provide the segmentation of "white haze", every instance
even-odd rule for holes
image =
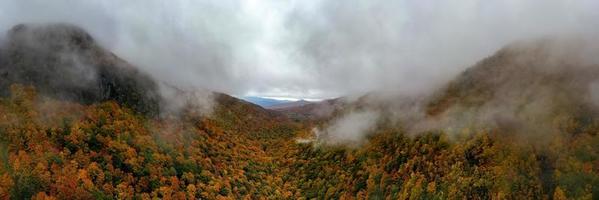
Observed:
[[[599,2],[591,0],[521,0],[493,1],[469,0],[456,2],[442,1],[386,1],[382,0],[316,1],[293,0],[289,1],[187,0],[80,1],[68,0],[5,0],[0,2],[0,30],[6,30],[18,23],[66,22],[75,24],[86,29],[106,47],[161,80],[177,86],[205,88],[241,96],[247,94],[299,98],[325,98],[375,90],[381,90],[396,93],[420,93],[442,84],[468,66],[514,40],[573,33],[596,33],[599,26]]]
[[[374,111],[366,110],[364,111],[354,111],[347,114],[341,117],[335,121],[329,126],[324,130],[314,129],[313,131],[317,139],[328,143],[335,144],[358,144],[364,140],[368,132],[372,130],[376,124],[380,114]]]
[[[87,30],[106,47],[125,59],[139,66],[162,82],[182,88],[198,88],[223,92],[238,96],[248,95],[299,98],[326,98],[338,96],[357,96],[373,90],[389,96],[414,96],[428,93],[437,88],[474,63],[513,41],[564,35],[597,35],[599,27],[599,0],[466,0],[462,1],[358,0],[337,1],[331,0],[246,0],[169,0],[133,0],[129,1],[103,0],[76,1],[72,0],[2,0],[0,4],[0,32],[20,23],[66,22],[80,26]],[[353,141],[364,137],[364,132],[374,124],[369,121],[377,117],[372,113],[352,113],[339,120],[328,129],[332,136]]]
[[[373,93],[359,100],[358,104],[366,102],[367,106],[361,106],[361,109],[382,110],[387,112],[381,116],[389,117],[393,123],[400,123],[407,134],[418,134],[430,131],[443,131],[453,138],[464,136],[483,130],[500,130],[504,133],[513,134],[529,143],[544,144],[551,141],[552,135],[563,133],[576,134],[576,130],[564,128],[570,126],[571,120],[591,119],[599,114],[599,91],[598,87],[599,73],[599,40],[588,35],[571,35],[567,37],[555,37],[546,39],[518,42],[504,49],[510,55],[502,54],[493,56],[493,61],[480,63],[474,70],[484,70],[470,73],[464,81],[473,81],[474,85],[480,84],[485,91],[489,90],[492,94],[479,105],[475,103],[451,104],[440,114],[427,115],[427,109],[430,102],[444,93],[444,88],[431,96],[420,96],[420,98],[390,97],[386,94]],[[457,96],[459,101],[468,102],[467,98],[478,97],[480,90],[473,90],[476,86],[461,87],[468,82],[457,82],[463,90],[456,92],[467,96]],[[337,127],[342,125],[334,122],[332,127]],[[369,131],[363,131],[361,135],[367,135]]]

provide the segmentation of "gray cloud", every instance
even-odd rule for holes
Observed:
[[[363,142],[368,132],[373,130],[375,126],[380,114],[374,111],[367,110],[365,111],[353,111],[348,113],[335,121],[329,126],[325,130],[315,129],[313,131],[317,139],[324,142],[331,144],[354,144],[358,145]]]
[[[564,1],[556,0],[531,0],[483,1],[472,0],[456,2],[440,1],[356,1],[240,1],[234,0],[212,1],[178,1],[140,0],[127,1],[21,0],[0,1],[0,30],[4,31],[18,23],[68,22],[78,25],[89,31],[101,44],[164,82],[186,88],[204,88],[239,95],[247,94],[313,98],[339,96],[378,90],[389,91],[393,94],[409,94],[425,92],[442,84],[473,63],[512,41],[551,35],[574,34],[596,34],[599,23],[598,2],[591,0]]]
[[[245,75],[251,75],[249,65],[243,65],[243,62],[252,62],[237,59],[245,47],[247,49],[260,33],[254,27],[255,23],[245,19],[240,3],[236,1],[175,1],[171,2],[157,1],[72,1],[68,0],[50,1],[3,1],[0,5],[0,29],[4,32],[19,23],[46,23],[63,22],[77,25],[87,30],[104,46],[118,55],[140,67],[162,81],[183,88],[203,88],[238,94],[247,90],[252,77],[245,77]]]
[[[445,82],[461,71],[505,45],[516,40],[567,34],[583,34],[596,33],[599,22],[598,14],[594,10],[599,4],[595,1],[514,1],[414,1],[386,1],[382,0],[368,1],[322,1],[316,6],[296,9],[286,25],[302,35],[295,37],[301,53],[298,59],[316,75],[315,84],[325,91],[334,91],[343,94],[361,91],[381,90],[404,94],[410,94],[430,90]]]

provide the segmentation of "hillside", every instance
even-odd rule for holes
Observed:
[[[137,112],[149,115],[157,115],[160,109],[161,99],[158,89],[158,83],[144,73],[99,45],[95,41],[86,31],[76,26],[65,24],[21,24],[12,28],[7,34],[7,43],[0,48],[0,95],[7,97],[10,85],[16,83],[35,86],[38,91],[46,96],[88,104],[110,100],[114,100],[131,108]]]
[[[269,109],[273,109],[273,110],[286,108],[302,106],[308,104],[312,102],[308,101],[301,99],[303,100],[292,101],[270,106],[266,107]]]
[[[243,100],[247,101],[260,106],[266,108],[283,104],[291,103],[293,101],[284,100],[280,100],[268,98],[259,97],[251,96],[245,96],[247,97],[242,97]]]
[[[289,138],[298,127],[268,111],[225,95],[220,96],[212,118],[186,118],[147,119],[112,101],[87,105],[39,97],[34,88],[12,85],[10,98],[0,98],[0,159],[0,198],[24,199],[35,195],[40,198],[49,195],[62,199],[119,198],[147,197],[178,198],[194,197],[209,199],[227,196],[268,196],[275,192],[271,185],[278,183],[271,170],[280,170],[273,166],[272,159],[265,151],[278,144],[271,142],[272,138]]]
[[[527,46],[513,44],[504,48],[491,57],[485,59],[466,71],[450,84],[442,94],[430,106],[428,113],[433,116],[440,114],[450,107],[458,104],[467,107],[479,107],[492,101],[500,101],[506,104],[514,103],[519,104],[538,101],[547,97],[562,105],[579,105],[592,103],[589,95],[593,88],[599,74],[599,65],[594,63],[584,63],[580,54],[581,49],[573,47],[563,46],[566,41],[543,41],[528,42]],[[581,98],[570,98],[576,95],[582,95]],[[547,105],[554,108],[560,105]]]
[[[267,152],[279,145],[275,139],[289,139],[302,126],[290,122],[285,116],[222,93],[214,93],[213,111],[208,115],[198,115],[192,112],[193,106],[184,107],[179,115],[156,116],[159,104],[156,82],[119,58],[97,46],[89,35],[77,27],[59,24],[31,28],[24,25],[17,26],[9,33],[12,39],[8,47],[3,48],[1,68],[6,79],[1,80],[4,93],[0,99],[0,199],[18,199],[54,197],[60,199],[78,199],[183,198],[195,198],[210,199],[230,197],[284,195],[271,188],[273,184],[283,185],[272,172],[281,170],[273,166],[271,155]],[[87,84],[80,85],[68,81],[87,75],[88,69],[100,77],[92,77]],[[75,60],[58,58],[65,53],[72,54]],[[147,102],[156,103],[148,107]]]
[[[196,111],[193,102],[174,113],[161,112],[169,102],[157,90],[158,82],[98,45],[84,30],[70,25],[43,25],[38,27],[18,26],[11,29],[8,46],[2,47],[0,63],[2,95],[0,99],[0,199],[458,199],[594,199],[599,195],[599,128],[596,93],[599,76],[599,65],[584,55],[587,44],[575,41],[547,40],[514,43],[474,65],[432,95],[415,98],[402,97],[384,98],[373,92],[354,101],[336,99],[272,110],[217,92],[199,93],[214,102],[209,113]],[[95,78],[79,80],[91,71]],[[86,83],[82,85],[72,84],[71,80]],[[177,89],[176,93],[187,93]]]
[[[597,113],[596,82],[599,78],[599,64],[589,61],[584,52],[588,50],[588,44],[569,40],[536,40],[509,45],[471,67],[457,77],[446,86],[430,96],[411,99],[381,99],[375,94],[367,95],[345,106],[338,115],[340,119],[329,120],[330,125],[320,129],[318,138],[323,138],[317,149],[304,149],[300,154],[304,162],[295,166],[309,170],[297,172],[297,176],[308,173],[302,180],[315,197],[327,197],[330,191],[317,190],[306,185],[317,184],[323,185],[332,184],[340,191],[353,191],[352,196],[377,199],[390,196],[394,198],[455,199],[463,198],[474,199],[575,199],[596,198],[599,192],[599,152],[596,147],[599,143],[599,121]],[[366,133],[366,142],[353,149],[341,148],[332,138],[352,137],[337,131],[363,122],[342,120],[366,111],[378,113],[380,117]],[[311,173],[309,169],[330,169],[320,173]]]
[[[598,116],[597,84],[599,80],[599,64],[595,62],[589,62],[584,53],[589,44],[584,44],[580,41],[572,40],[539,40],[518,44],[513,44],[502,49],[494,55],[483,60],[467,70],[434,96],[432,101],[426,106],[426,114],[433,118],[450,118],[454,121],[464,121],[520,131],[526,131],[530,132],[541,129],[545,132],[550,132],[554,129],[553,124],[566,120],[575,120],[587,125],[591,125]]]
[[[314,102],[303,101],[284,104],[270,107],[268,108],[279,112],[284,114],[290,118],[301,121],[320,121],[331,118],[337,110],[341,109],[345,104],[342,99],[338,98],[339,99],[332,99]]]

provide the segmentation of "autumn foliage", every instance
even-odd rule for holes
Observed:
[[[11,96],[0,99],[0,199],[283,199],[578,199],[591,199],[599,196],[599,129],[592,122],[582,125],[575,119],[556,122],[563,129],[546,143],[538,144],[520,140],[500,130],[473,130],[461,135],[449,135],[442,131],[425,133],[417,136],[409,136],[400,129],[382,127],[369,136],[367,143],[358,147],[315,145],[294,142],[295,136],[308,134],[309,127],[289,121],[278,115],[225,96],[218,97],[219,104],[212,116],[180,118],[148,118],[110,101],[91,105],[86,105],[50,99],[37,95],[34,88],[15,85],[11,87]]]

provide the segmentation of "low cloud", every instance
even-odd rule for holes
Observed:
[[[346,94],[375,91],[405,95],[410,95],[426,93],[436,89],[479,60],[490,55],[505,45],[518,40],[525,40],[543,37],[586,33],[598,34],[599,16],[593,9],[599,5],[596,1],[561,1],[557,0],[541,1],[530,0],[520,1],[467,1],[457,2],[435,1],[395,1],[391,2],[382,0],[366,1],[319,1],[313,5],[300,7],[291,14],[287,24],[290,29],[301,34],[293,35],[300,53],[296,58],[316,76],[315,80],[321,89]]]
[[[209,1],[176,0],[167,2],[158,0],[109,1],[33,0],[8,0],[0,2],[0,30],[7,30],[17,23],[37,23],[60,22],[75,24],[87,30],[103,46],[136,65],[163,83],[179,88],[219,91],[238,96],[249,94],[260,96],[280,96],[298,98],[324,98],[340,96],[360,96],[372,91],[382,94],[382,100],[393,101],[398,97],[417,99],[433,94],[470,66],[495,52],[507,44],[539,38],[593,36],[599,34],[599,2],[592,0],[522,0],[488,1],[469,0],[460,2],[434,1],[388,1],[382,0],[362,1],[358,0],[340,1],[321,0],[307,1],[241,1],[237,0]],[[399,107],[393,112],[401,118],[416,119],[425,116],[426,104]],[[589,63],[596,62],[596,46],[575,55]],[[498,116],[518,116],[509,113]],[[335,130],[347,126],[337,126]],[[359,130],[369,130],[359,126]]]
[[[194,117],[201,116],[210,116],[216,103],[214,99],[214,92],[206,90],[198,89],[181,89],[170,86],[165,84],[161,84],[160,91],[163,97],[166,102],[161,109],[161,113],[166,116],[178,116],[182,114],[186,116],[190,116]]]
[[[599,41],[587,35],[576,35],[564,37],[550,37],[541,39],[518,41],[509,45],[487,58],[480,61],[445,85],[431,92],[420,95],[404,95],[397,93],[374,92],[360,98],[354,99],[348,104],[350,109],[358,108],[364,112],[381,113],[374,118],[378,123],[403,128],[404,134],[417,135],[426,132],[444,131],[453,139],[482,131],[497,132],[521,138],[528,143],[547,144],[555,134],[576,134],[584,131],[586,126],[595,126],[599,113],[598,99],[599,63],[595,56],[599,51]],[[333,137],[319,137],[324,141],[331,143],[360,143],[366,137],[348,137],[354,139],[346,140],[343,132],[361,136],[373,133],[372,129],[356,128],[354,132],[343,129],[351,121],[345,118],[355,119],[354,113],[350,112],[339,116],[339,120],[332,120],[328,126],[318,133],[332,132]]]
[[[326,142],[328,144],[359,144],[364,141],[368,133],[374,129],[379,117],[379,113],[378,112],[366,110],[367,111],[353,111],[346,114],[330,123],[326,128],[322,130],[318,129],[313,130],[317,140]]]
[[[0,2],[0,30],[7,30],[17,23],[37,23],[60,22],[75,24],[89,31],[101,44],[160,80],[179,87],[194,87],[223,92],[235,95],[282,96],[298,98],[325,98],[366,93],[374,90],[390,93],[410,94],[427,92],[441,86],[467,67],[512,41],[553,35],[577,33],[596,34],[599,23],[598,2],[591,0],[570,1],[548,0],[469,1],[457,2],[386,1],[382,0],[366,1],[353,0],[340,2],[326,0],[304,1],[240,1],[236,0],[210,1],[175,0],[166,2],[157,0],[110,1],[34,0],[8,0]]]

